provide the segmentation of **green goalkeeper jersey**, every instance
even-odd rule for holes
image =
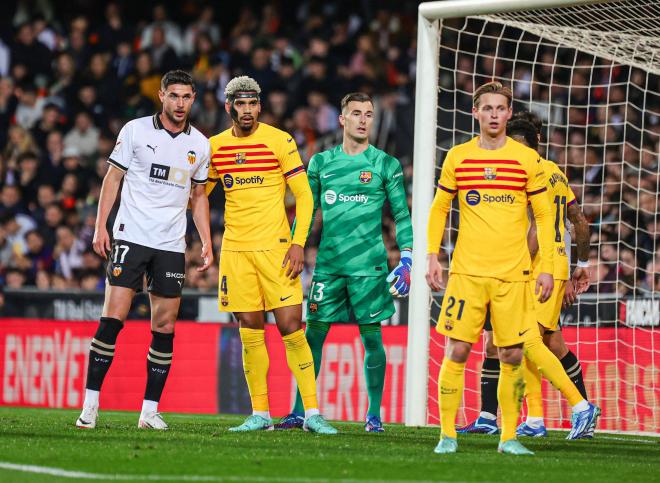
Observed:
[[[321,208],[323,223],[322,234],[316,262],[315,273],[350,276],[379,276],[387,273],[387,251],[382,238],[382,213],[385,200],[389,200],[393,217],[396,224],[396,238],[399,249],[412,248],[412,227],[404,185],[403,171],[398,160],[371,145],[363,152],[354,156],[346,154],[340,145],[329,150],[313,155],[308,167],[308,176],[314,199],[314,210]]]

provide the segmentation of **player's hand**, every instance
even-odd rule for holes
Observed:
[[[552,293],[554,286],[554,280],[552,275],[548,273],[540,273],[536,280],[535,293],[538,297],[538,301],[542,303],[546,302],[550,297]]]
[[[576,296],[586,292],[590,284],[590,279],[589,268],[585,267],[576,267],[572,275],[572,281],[575,286]]]
[[[304,250],[302,246],[296,244],[292,244],[288,250],[285,256],[282,264],[282,268],[286,267],[288,262],[289,267],[286,272],[286,276],[293,280],[302,272],[304,265]]]
[[[444,288],[444,285],[442,273],[442,267],[440,263],[437,258],[438,254],[432,253],[427,255],[427,272],[425,276],[428,286],[434,291],[438,291]]]
[[[202,244],[201,257],[203,261],[203,265],[197,268],[197,272],[201,272],[205,271],[209,268],[213,261],[213,256],[212,243]]]
[[[564,309],[572,305],[575,301],[577,297],[577,294],[572,280],[567,281],[564,295],[562,303],[562,306]]]
[[[104,227],[99,227],[95,230],[92,245],[94,252],[104,259],[108,258],[107,254],[110,252],[111,248],[110,238],[106,228]]]
[[[410,278],[412,263],[412,254],[411,250],[406,249],[401,251],[401,255],[399,263],[388,276],[386,280],[389,283],[395,282],[391,286],[389,290],[392,295],[398,298],[406,297],[409,293],[411,280]]]

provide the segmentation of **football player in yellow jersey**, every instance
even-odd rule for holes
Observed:
[[[502,434],[498,448],[500,452],[518,455],[534,454],[516,440],[516,426],[524,384],[522,378],[523,342],[526,355],[544,370],[563,371],[559,362],[539,340],[532,293],[529,287],[531,261],[526,244],[528,201],[532,205],[539,235],[540,272],[536,280],[534,292],[542,304],[550,297],[553,287],[553,248],[549,240],[552,234],[552,213],[545,192],[545,177],[538,153],[506,136],[506,123],[511,117],[512,91],[498,82],[490,82],[477,89],[473,96],[473,115],[480,123],[480,135],[468,142],[454,147],[447,154],[428,222],[428,263],[427,282],[435,291],[441,288],[442,270],[437,258],[447,215],[453,198],[459,192],[460,224],[448,282],[437,326],[438,331],[447,336],[445,355],[439,375],[439,400],[442,434],[435,451],[441,454],[457,452],[455,417],[462,398],[464,370],[472,345],[479,338],[487,310],[489,310],[500,361],[499,403],[502,411]],[[598,408],[583,400],[573,385],[576,394],[568,394],[576,415],[572,434],[586,431],[598,415]],[[579,401],[587,406],[579,411],[574,407]]]
[[[580,365],[575,355],[568,349],[558,328],[559,316],[562,304],[569,305],[575,300],[575,296],[585,291],[589,284],[589,275],[584,262],[576,268],[571,281],[567,282],[569,265],[566,244],[564,239],[566,211],[575,228],[579,260],[586,260],[589,249],[589,228],[564,175],[554,162],[541,159],[547,179],[547,194],[554,212],[553,238],[554,248],[554,289],[549,301],[543,304],[535,302],[538,324],[544,341],[558,360],[575,387],[571,387],[561,373],[557,374],[558,367],[554,360],[545,370],[546,375],[573,403],[577,401],[578,409],[585,407],[587,398]],[[498,432],[496,421],[497,402],[493,389],[497,388],[498,375],[494,369],[500,365],[493,342],[492,328],[487,318],[485,326],[485,348],[486,358],[483,364],[481,378],[481,410],[477,420],[456,431],[460,433],[481,433],[494,434]],[[527,420],[517,428],[518,436],[546,436],[547,432],[544,426],[540,376],[535,364],[526,359],[524,373],[528,411]],[[515,114],[507,124],[507,135],[537,151],[540,138],[541,121],[530,112],[524,111]],[[533,261],[534,277],[539,273],[538,245],[534,219],[528,234],[528,244]],[[590,428],[572,439],[592,437],[595,421]],[[538,345],[539,339],[535,338],[531,346]],[[578,401],[576,390],[585,402]]]
[[[265,342],[265,311],[272,311],[285,345],[287,361],[300,390],[305,410],[304,429],[323,434],[334,434],[338,432],[319,414],[312,354],[302,328],[302,289],[299,275],[303,268],[304,254],[303,249],[311,222],[313,203],[311,191],[295,141],[288,133],[258,121],[260,110],[260,87],[254,79],[243,76],[232,79],[226,86],[226,110],[232,118],[232,127],[211,138],[211,161],[207,194],[220,182],[225,190],[225,228],[220,259],[219,290],[219,310],[233,312],[240,325],[240,335],[243,346],[243,365],[254,413],[239,426],[229,429],[240,432],[274,428],[269,411],[267,380],[269,360]],[[285,210],[284,199],[287,184],[295,197],[297,225],[292,236]]]

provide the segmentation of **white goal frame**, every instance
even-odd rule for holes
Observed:
[[[413,204],[412,219],[414,240],[412,277],[409,305],[405,402],[404,418],[406,426],[425,426],[427,422],[428,378],[430,331],[430,300],[431,292],[425,281],[428,209],[433,201],[436,163],[436,127],[438,93],[439,51],[439,20],[444,19],[518,11],[577,6],[587,4],[605,3],[609,0],[529,0],[525,2],[518,0],[450,0],[421,3],[418,10],[417,67],[416,79],[413,169]],[[421,205],[424,209],[413,209]]]

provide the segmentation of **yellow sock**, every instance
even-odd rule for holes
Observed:
[[[286,352],[287,363],[297,382],[305,410],[314,409],[318,408],[313,356],[303,330],[301,329],[289,335],[283,336]]]
[[[253,411],[269,411],[268,391],[267,382],[267,375],[269,367],[269,359],[267,349],[265,343],[265,330],[241,328],[239,330],[243,348],[243,366],[252,404]]]
[[[457,435],[455,427],[456,417],[462,398],[464,383],[464,373],[465,363],[460,363],[452,361],[445,357],[440,370],[438,381],[438,396],[441,426],[441,431],[445,436],[456,439]]]
[[[522,374],[522,364],[514,365],[505,363],[500,360],[500,377],[498,387],[498,401],[501,411],[501,417],[502,431],[500,440],[504,442],[516,438],[516,429],[522,400],[524,392],[524,382]]]
[[[543,408],[542,395],[541,376],[535,364],[524,357],[523,366],[523,376],[525,384],[525,396],[527,407],[527,417],[534,417],[543,418]]]
[[[525,342],[524,349],[525,355],[531,362],[535,364],[542,375],[552,383],[554,387],[558,389],[567,400],[572,407],[579,403],[584,399],[566,373],[561,363],[547,347],[543,343],[541,335]]]

